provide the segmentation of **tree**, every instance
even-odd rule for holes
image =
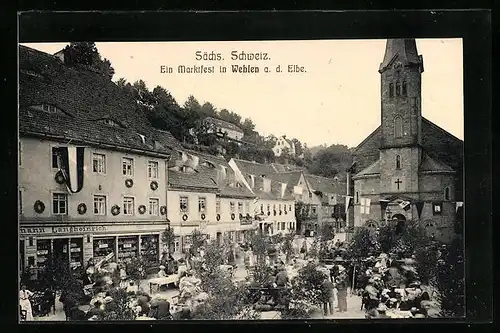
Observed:
[[[376,240],[373,235],[369,229],[365,227],[360,227],[355,233],[353,237],[348,245],[346,255],[347,259],[360,260],[368,257],[375,249],[376,244]]]
[[[120,288],[113,288],[109,293],[113,300],[110,303],[106,304],[103,317],[99,319],[106,321],[117,320],[134,320],[136,317],[134,310],[129,306],[131,298],[126,291]]]
[[[63,50],[64,54],[66,63],[73,65],[81,65],[88,66],[92,68],[103,75],[107,77],[111,80],[114,74],[114,70],[111,63],[108,59],[102,59],[100,55],[94,42],[72,42],[67,46]]]
[[[298,139],[294,138],[293,137],[292,141],[295,146],[295,150],[296,156],[299,156],[303,154],[304,152],[304,148],[303,150],[302,144]]]
[[[270,240],[268,236],[266,236],[260,232],[256,233],[258,234],[252,234],[250,242],[251,244],[253,253],[255,254],[257,258],[257,262],[264,262],[265,258],[267,254],[267,250],[269,246]]]
[[[168,253],[172,253],[173,251],[174,244],[175,240],[175,235],[173,230],[174,229],[169,226],[162,232],[162,243],[166,245],[167,247]]]
[[[245,135],[251,136],[254,132],[255,128],[255,124],[253,122],[251,118],[245,118],[242,124],[241,123],[241,128],[243,131]]]
[[[286,234],[283,240],[283,245],[282,249],[285,254],[286,258],[286,263],[288,264],[293,256],[294,256],[294,250],[293,243],[295,234],[293,231],[287,234]]]
[[[209,102],[205,102],[199,109],[200,113],[206,116],[215,117],[217,116],[217,111],[214,105]]]

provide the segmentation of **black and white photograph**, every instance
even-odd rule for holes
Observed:
[[[465,319],[464,174],[464,107],[463,40],[459,38],[380,38],[374,39],[275,40],[257,41],[108,41],[18,42],[18,114],[19,322],[229,320],[342,319]]]

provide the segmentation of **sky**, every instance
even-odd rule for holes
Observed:
[[[115,42],[95,43],[102,57],[110,60],[115,71],[113,82],[124,77],[129,83],[142,79],[151,91],[158,84],[169,91],[181,106],[190,94],[201,103],[210,102],[219,110],[226,108],[239,114],[243,118],[251,118],[256,125],[256,130],[262,135],[285,135],[289,138],[296,138],[309,146],[339,144],[355,147],[380,125],[380,76],[378,69],[384,55],[386,39],[373,40],[266,41],[210,42]],[[424,61],[424,72],[422,76],[422,115],[463,141],[463,64],[461,39],[417,39],[417,48]],[[67,43],[27,43],[23,45],[52,54],[62,49]],[[251,53],[266,53],[269,60],[231,60],[232,51]],[[179,65],[192,66],[214,66],[214,73],[192,74],[177,72]],[[260,73],[232,73],[231,65],[245,65],[259,66]],[[222,60],[196,60],[196,51],[221,54]],[[288,65],[304,66],[305,72],[287,73]],[[162,73],[162,66],[171,66],[174,73]],[[220,73],[220,65],[227,68],[227,73]],[[271,70],[268,74],[263,71],[266,66]],[[278,64],[283,72],[275,72]]]

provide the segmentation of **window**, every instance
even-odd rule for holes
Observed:
[[[21,156],[22,148],[21,141],[19,141],[19,145],[18,146],[19,152],[18,156],[19,164],[20,165],[22,164],[21,160]]]
[[[243,213],[243,202],[238,202],[238,211],[239,213]]]
[[[316,206],[312,206],[311,208],[311,212],[312,214],[316,214]]]
[[[20,188],[19,193],[19,214],[23,214],[22,205],[22,191]]]
[[[273,204],[273,211],[276,211],[276,204]]]
[[[206,198],[202,197],[199,197],[198,199],[199,209],[199,213],[205,213],[206,211]]]
[[[444,192],[444,200],[449,201],[450,199],[450,189],[449,187],[445,187]]]
[[[407,83],[404,81],[403,80],[402,87],[402,96],[407,96]]]
[[[433,215],[441,215],[442,211],[442,204],[440,203],[433,203]]]
[[[158,162],[154,161],[148,161],[148,177],[151,179],[158,179]]]
[[[286,228],[286,222],[281,222],[281,230],[285,230]]]
[[[245,212],[248,213],[250,212],[250,202],[246,201],[248,202],[245,202]]]
[[[92,159],[93,171],[95,173],[101,174],[105,174],[106,172],[106,156],[102,154],[93,153],[92,155]]]
[[[281,211],[281,204],[278,205],[278,210]]]
[[[106,210],[107,212],[106,205],[106,197],[101,195],[95,195],[94,198],[94,214],[97,215],[106,215]]]
[[[263,212],[264,210],[264,206],[262,203],[260,206],[260,211]]]
[[[180,198],[180,212],[188,212],[188,197],[182,196]]]
[[[401,167],[400,155],[396,155],[396,169],[400,169]]]
[[[158,216],[159,214],[159,199],[154,198],[150,198],[149,201],[149,214],[154,216]]]
[[[399,82],[397,82],[396,85],[396,92],[395,90],[396,96],[400,96],[401,90],[400,92],[401,87]]]
[[[395,84],[391,83],[389,85],[389,97],[394,97],[394,85]]]
[[[403,133],[402,126],[402,120],[399,116],[394,119],[394,136],[398,138],[398,137],[402,137],[402,131]]]
[[[230,212],[233,213],[235,212],[235,203],[231,201],[230,204]]]
[[[356,192],[356,203],[359,203],[359,192]]]
[[[128,176],[133,176],[133,159],[131,158],[125,158],[124,156],[122,164],[123,168],[123,175]]]
[[[62,215],[67,215],[68,211],[67,210],[67,194],[55,193],[53,195],[53,214]]]
[[[60,148],[58,147],[52,147],[52,168],[59,168],[59,158]]]
[[[134,198],[132,197],[124,197],[123,200],[123,214],[126,215],[134,215]]]
[[[175,236],[174,245],[174,252],[180,252],[181,248],[180,250],[180,238],[178,235],[176,238]]]
[[[289,208],[289,212],[293,211],[292,210],[292,206],[290,203]]]
[[[220,200],[217,200],[216,203],[216,214],[220,214]]]
[[[270,204],[267,204],[267,212],[271,211],[270,210]]]

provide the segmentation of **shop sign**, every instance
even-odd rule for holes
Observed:
[[[20,227],[20,234],[64,234],[71,233],[92,232],[102,232],[107,231],[107,226],[65,226],[63,227]]]

